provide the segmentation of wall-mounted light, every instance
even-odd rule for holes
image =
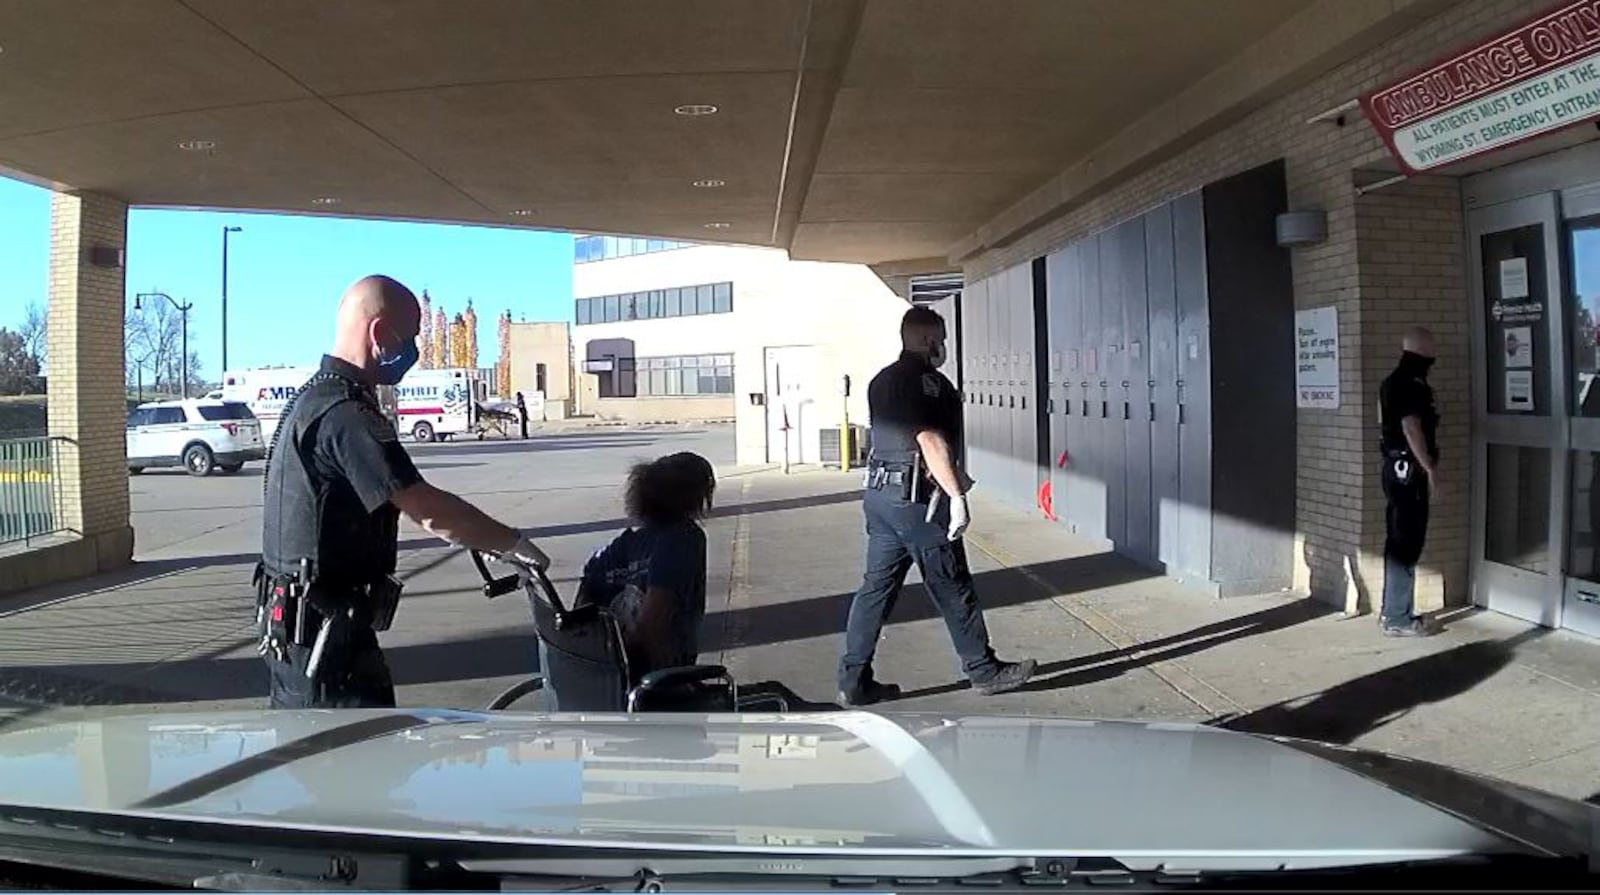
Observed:
[[[1277,244],[1281,247],[1298,247],[1319,244],[1327,239],[1327,213],[1320,208],[1281,213],[1276,218],[1276,234]]]

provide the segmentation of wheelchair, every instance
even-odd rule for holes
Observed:
[[[553,712],[669,712],[714,713],[755,711],[786,712],[801,701],[779,682],[766,682],[742,689],[724,665],[704,664],[659,669],[634,680],[620,625],[609,609],[595,605],[567,606],[544,570],[520,568],[507,576],[492,575],[483,553],[471,551],[471,558],[483,581],[481,592],[490,599],[523,589],[532,614],[540,661],[540,672],[499,693],[485,710],[502,711],[524,698],[542,692]]]

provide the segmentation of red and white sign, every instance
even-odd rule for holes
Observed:
[[[1362,109],[1402,166],[1411,173],[1432,169],[1600,117],[1600,0],[1575,0],[1543,14],[1527,24],[1465,50],[1399,82],[1361,97]]]

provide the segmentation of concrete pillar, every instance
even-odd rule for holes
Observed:
[[[66,524],[92,546],[95,568],[81,568],[83,574],[120,567],[131,562],[133,545],[125,448],[124,324],[125,273],[121,252],[126,243],[127,206],[122,201],[101,195],[56,193],[52,199],[48,323],[48,422],[50,435],[64,439],[57,443]],[[94,257],[96,248],[112,257]]]

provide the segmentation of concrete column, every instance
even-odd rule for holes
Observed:
[[[100,195],[56,193],[52,200],[48,322],[48,433],[65,440],[57,443],[66,524],[92,547],[95,568],[80,568],[82,575],[131,563],[133,543],[125,451],[125,405],[124,325],[125,272],[121,257],[91,259],[94,248],[116,252],[126,245],[127,205],[119,200]]]

